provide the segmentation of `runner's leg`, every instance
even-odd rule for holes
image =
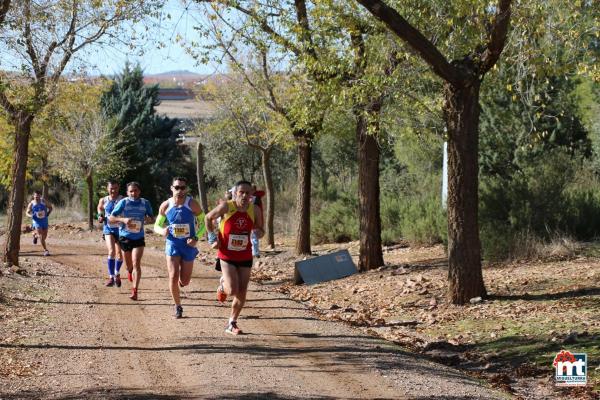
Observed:
[[[190,283],[192,275],[194,261],[193,260],[189,261],[180,260],[180,270],[179,283],[180,283],[182,287],[186,286]]]
[[[180,272],[180,265],[181,257],[177,256],[166,256],[167,265],[168,269],[169,277],[169,286],[172,297],[175,305],[181,305],[180,296],[179,286]]]
[[[39,239],[40,237],[42,247],[45,251],[49,251],[48,250],[46,246],[46,238],[48,233],[48,229],[46,228],[37,228],[37,232]]]
[[[227,295],[232,296],[236,294],[238,290],[238,278],[237,269],[234,265],[230,264],[225,261],[221,260],[220,263],[224,282],[223,283],[224,290]]]
[[[132,250],[128,250],[130,251],[123,251],[123,253],[126,265],[127,271],[130,273],[132,273],[134,268],[133,261]]]
[[[239,267],[235,269],[237,270],[238,289],[233,299],[232,304],[231,320],[236,321],[238,318],[245,303],[250,276],[251,272],[251,268],[247,267]]]
[[[142,273],[141,270],[141,260],[144,252],[144,248],[142,245],[141,247],[137,247],[132,250],[133,267],[135,271],[134,283],[133,287],[137,289],[139,286],[140,281]]]
[[[105,244],[107,248],[108,254],[107,265],[108,263],[108,271],[109,277],[114,278],[115,272],[115,238],[109,234],[104,235]]]
[[[120,270],[123,263],[123,254],[122,250],[118,241],[113,236],[114,244],[114,250],[116,255],[115,268],[115,275],[119,277],[120,279]]]

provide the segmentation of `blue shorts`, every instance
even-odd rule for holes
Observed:
[[[32,228],[35,229],[48,229],[48,223],[46,220],[45,222],[43,221],[40,222],[32,221]]]
[[[181,257],[183,261],[193,261],[196,257],[199,252],[197,248],[190,246],[185,243],[175,243],[167,240],[165,247],[165,255],[173,257]]]

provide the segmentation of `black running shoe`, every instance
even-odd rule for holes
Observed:
[[[178,319],[182,318],[183,316],[183,309],[181,305],[176,305],[175,308],[175,318]]]

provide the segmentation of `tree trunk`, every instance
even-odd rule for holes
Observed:
[[[310,220],[311,176],[312,154],[312,143],[311,139],[304,136],[296,135],[298,154],[298,182],[297,205],[296,215],[298,224],[297,229],[296,247],[295,250],[296,255],[311,254],[310,233]]]
[[[197,169],[197,182],[198,186],[200,203],[202,210],[205,214],[209,211],[207,197],[205,180],[204,179],[204,162],[203,147],[202,143],[198,142],[196,150],[197,150],[197,161],[196,165]]]
[[[28,157],[28,147],[33,116],[28,114],[22,114],[16,118],[13,166],[11,173],[12,177],[10,195],[8,204],[7,237],[5,245],[3,260],[10,265],[18,265],[19,259],[21,228],[25,196],[25,182]]]
[[[48,199],[48,193],[49,189],[48,184],[48,175],[46,172],[48,169],[48,163],[47,156],[42,159],[42,172],[41,176],[42,184],[42,198],[47,199]]]
[[[478,226],[478,145],[479,101],[480,81],[473,80],[458,88],[446,83],[444,90],[445,101],[444,112],[448,129],[448,228],[449,300],[455,304],[466,304],[472,298],[486,296],[481,267],[481,247]]]
[[[92,232],[94,228],[94,216],[93,181],[93,171],[89,170],[86,175],[86,184],[88,193],[87,206],[88,228]]]
[[[265,223],[264,225],[265,229],[265,236],[269,249],[275,249],[274,234],[274,209],[275,211],[274,198],[273,181],[270,163],[271,149],[269,149],[262,152],[262,164],[263,176],[265,184],[265,194],[266,202],[265,211],[263,215]]]
[[[357,116],[356,134],[357,142],[359,201],[359,271],[365,271],[377,268],[384,265],[382,250],[381,233],[380,200],[379,169],[380,149],[377,140],[379,130],[378,115],[381,108],[381,101],[377,100],[369,107],[368,111],[374,122],[369,126],[370,121],[360,110]],[[368,132],[371,125],[373,132]]]

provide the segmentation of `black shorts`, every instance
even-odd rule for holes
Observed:
[[[237,268],[251,268],[253,263],[252,259],[244,261],[237,261],[223,260],[223,261],[236,267]],[[217,258],[215,266],[215,270],[220,271],[221,271],[221,259]]]
[[[119,237],[119,243],[122,250],[122,251],[127,252],[131,251],[135,248],[140,247],[145,247],[145,242],[144,238],[135,240],[128,239],[124,237]]]

